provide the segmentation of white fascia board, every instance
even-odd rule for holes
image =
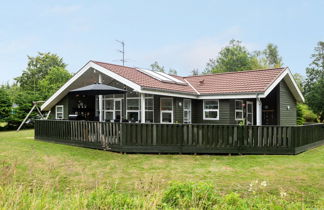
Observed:
[[[138,92],[141,90],[141,87],[135,83],[111,71],[96,64],[91,61],[90,61],[85,65],[69,80],[56,92],[41,106],[41,110],[48,110],[50,109],[49,105],[58,97],[73,83],[80,77],[88,70],[91,68],[93,68],[105,75],[109,76],[117,81],[122,83]]]
[[[90,61],[85,65],[71,78],[58,90],[47,100],[44,103],[41,107],[41,110],[45,110],[49,108],[50,103],[56,98],[67,88],[76,80],[85,72],[91,67],[91,61]]]
[[[292,90],[291,91],[296,99],[296,100],[300,102],[304,102],[305,100],[302,93],[301,92],[297,84],[294,79],[292,74],[289,68],[287,67],[283,73],[268,87],[264,94],[264,98],[265,97],[280,83],[283,79],[287,78],[291,81],[292,85],[292,87],[290,86],[288,87],[294,89]],[[261,94],[260,97],[262,98]],[[287,85],[289,85],[288,83]]]
[[[288,73],[289,71],[287,67],[276,80],[266,89],[265,94],[264,92],[265,97],[277,86]]]
[[[245,94],[229,95],[208,95],[198,96],[198,99],[241,99],[256,98],[258,97],[263,98],[265,97],[264,94],[260,93],[256,93],[254,94]]]
[[[141,86],[119,75],[111,71],[110,70],[100,66],[101,65],[94,64],[96,63],[91,62],[91,67],[112,78],[121,83],[131,88],[135,91],[139,92],[141,90]]]
[[[158,91],[142,89],[141,91],[137,91],[137,92],[147,94],[157,95],[168,96],[184,98],[197,99],[197,96],[188,94],[175,93],[169,92]]]
[[[299,98],[300,98],[299,102],[303,102],[304,104],[305,100],[304,97],[295,80],[289,68],[288,67],[288,72],[289,78],[291,81],[297,93]]]

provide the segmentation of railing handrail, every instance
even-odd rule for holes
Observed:
[[[200,125],[219,126],[228,126],[247,127],[299,127],[318,126],[323,125],[324,127],[324,123],[318,123],[303,125],[248,125],[228,124],[223,124],[203,123],[146,123],[126,122],[105,122],[107,121],[102,122],[98,121],[80,120],[76,120],[56,119],[46,119],[48,120],[42,119],[37,119],[34,121],[50,121],[69,122],[87,122],[94,123],[92,122],[101,123],[106,123],[121,124],[125,124],[144,125]]]

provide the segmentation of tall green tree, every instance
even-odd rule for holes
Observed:
[[[171,69],[173,68],[169,69],[169,74],[173,75],[177,75],[177,70],[175,69]]]
[[[63,62],[63,58],[59,57],[58,55],[54,54],[47,52],[49,53],[38,53],[37,57],[28,56],[28,61],[27,68],[23,71],[22,75],[16,78],[15,79],[21,88],[27,91],[34,91],[34,94],[35,93],[40,90],[39,83],[41,80],[45,78],[48,73],[51,69],[56,67],[65,68],[67,65]]]
[[[195,68],[191,71],[193,77],[194,76],[198,76],[199,74],[199,69],[197,68]]]
[[[0,87],[0,122],[7,122],[8,118],[9,117],[11,112],[12,104],[11,100],[6,88],[2,87]]]
[[[302,92],[304,92],[304,80],[305,80],[303,76],[302,75],[298,73],[294,73],[293,76],[297,84],[297,85]]]
[[[150,65],[151,69],[154,71],[165,72],[165,67],[160,65],[156,60],[154,63]]]
[[[282,67],[283,65],[282,58],[279,54],[278,47],[275,45],[271,43],[269,43],[266,47],[266,48],[263,52],[264,57],[265,55],[266,65],[269,67],[273,68]]]
[[[313,86],[320,80],[324,78],[324,43],[323,41],[319,41],[314,49],[314,53],[311,55],[312,61],[306,69],[305,91],[305,95],[306,94],[313,90],[315,88]]]
[[[54,67],[50,69],[48,73],[39,83],[39,87],[41,96],[46,99],[50,97],[52,95],[63,85],[69,80],[72,76],[67,70],[61,67]]]
[[[233,40],[229,41],[229,45],[222,49],[219,53],[216,59],[210,59],[206,66],[204,73],[212,73],[231,72],[247,70],[262,68],[262,66],[259,62],[257,56],[254,54],[249,52],[246,47],[242,45],[241,41]]]
[[[320,115],[321,122],[324,118],[324,99],[323,101],[324,95],[324,42],[320,41],[314,49],[314,53],[311,55],[312,61],[309,66],[309,67],[306,68],[306,77],[304,89],[305,94],[306,102],[316,114]]]

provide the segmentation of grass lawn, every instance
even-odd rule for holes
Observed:
[[[0,132],[0,208],[64,209],[129,208],[188,208],[192,207],[201,208],[253,209],[296,208],[324,208],[324,146],[316,148],[310,151],[294,156],[270,155],[229,156],[189,155],[160,155],[122,154],[57,144],[38,141],[33,140],[33,130],[26,130],[19,132]]]

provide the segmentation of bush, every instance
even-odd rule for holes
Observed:
[[[315,122],[319,121],[316,119],[318,118],[316,114],[310,109],[308,105],[304,104],[297,104],[297,123],[298,125],[302,125],[306,122]]]
[[[99,188],[94,191],[90,193],[89,198],[88,196],[86,207],[89,209],[129,209],[140,208],[140,204],[138,201],[140,200],[130,196],[128,194],[117,192],[114,190],[107,189],[101,188]]]
[[[214,187],[208,184],[202,183],[180,183],[176,182],[171,184],[163,194],[162,199],[162,204],[164,207],[183,208],[212,208],[216,204],[218,199],[216,191]]]

